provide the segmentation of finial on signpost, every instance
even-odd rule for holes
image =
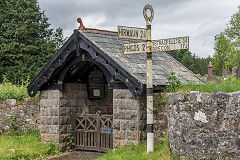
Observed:
[[[152,21],[154,17],[154,13],[153,8],[151,5],[147,4],[147,6],[146,4],[143,10],[143,15],[145,19],[147,24],[151,24]],[[150,10],[151,15],[149,17],[147,14],[147,10]]]

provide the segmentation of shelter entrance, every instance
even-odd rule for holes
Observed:
[[[83,63],[75,64],[73,69],[66,73],[66,77],[65,82],[67,82],[64,87],[64,92],[70,100],[71,110],[72,114],[71,119],[71,125],[74,144],[75,149],[86,150],[91,150],[103,152],[107,151],[113,148],[112,123],[113,125],[113,98],[112,89],[109,89],[106,78],[104,74],[98,66],[93,63],[88,62],[83,65]]]
[[[100,151],[104,152],[109,150],[113,148],[112,124],[112,115],[89,114],[73,114],[72,119],[73,133],[75,144],[75,149],[80,149],[89,150]]]

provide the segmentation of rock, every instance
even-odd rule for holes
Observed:
[[[167,94],[167,99],[168,110],[168,126],[170,146],[173,153],[186,158],[193,159],[226,159],[227,156],[229,159],[238,160],[240,159],[240,152],[238,152],[240,148],[240,130],[239,126],[240,118],[239,114],[240,112],[239,106],[240,100],[240,92],[228,93],[223,92],[207,93],[189,92],[191,93],[185,93],[185,97],[183,100],[178,98],[179,94],[177,93]],[[174,106],[172,103],[174,100]],[[185,109],[191,107],[191,109]]]
[[[237,74],[237,67],[235,65],[232,69],[232,75],[236,76]]]
[[[6,102],[6,105],[15,106],[16,104],[16,99],[8,99],[4,102]]]
[[[15,149],[9,149],[7,150],[11,153],[15,153]]]

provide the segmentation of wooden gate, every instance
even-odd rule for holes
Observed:
[[[112,127],[112,115],[89,114],[88,114],[73,114],[72,118],[73,138],[74,136],[75,149],[90,150],[105,152],[113,148]]]

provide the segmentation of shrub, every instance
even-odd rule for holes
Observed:
[[[180,80],[175,76],[175,72],[172,71],[170,76],[168,77],[168,81],[166,83],[167,87],[166,85],[166,90],[164,91],[169,92],[174,92],[178,90],[181,84]]]
[[[0,86],[0,100],[11,99],[15,99],[19,101],[23,100],[25,98],[29,98],[28,91],[27,93],[27,88],[26,88],[29,83],[29,79],[28,79],[25,81],[22,80],[19,85],[15,85],[12,83],[4,76],[3,81],[2,85],[1,83]]]

